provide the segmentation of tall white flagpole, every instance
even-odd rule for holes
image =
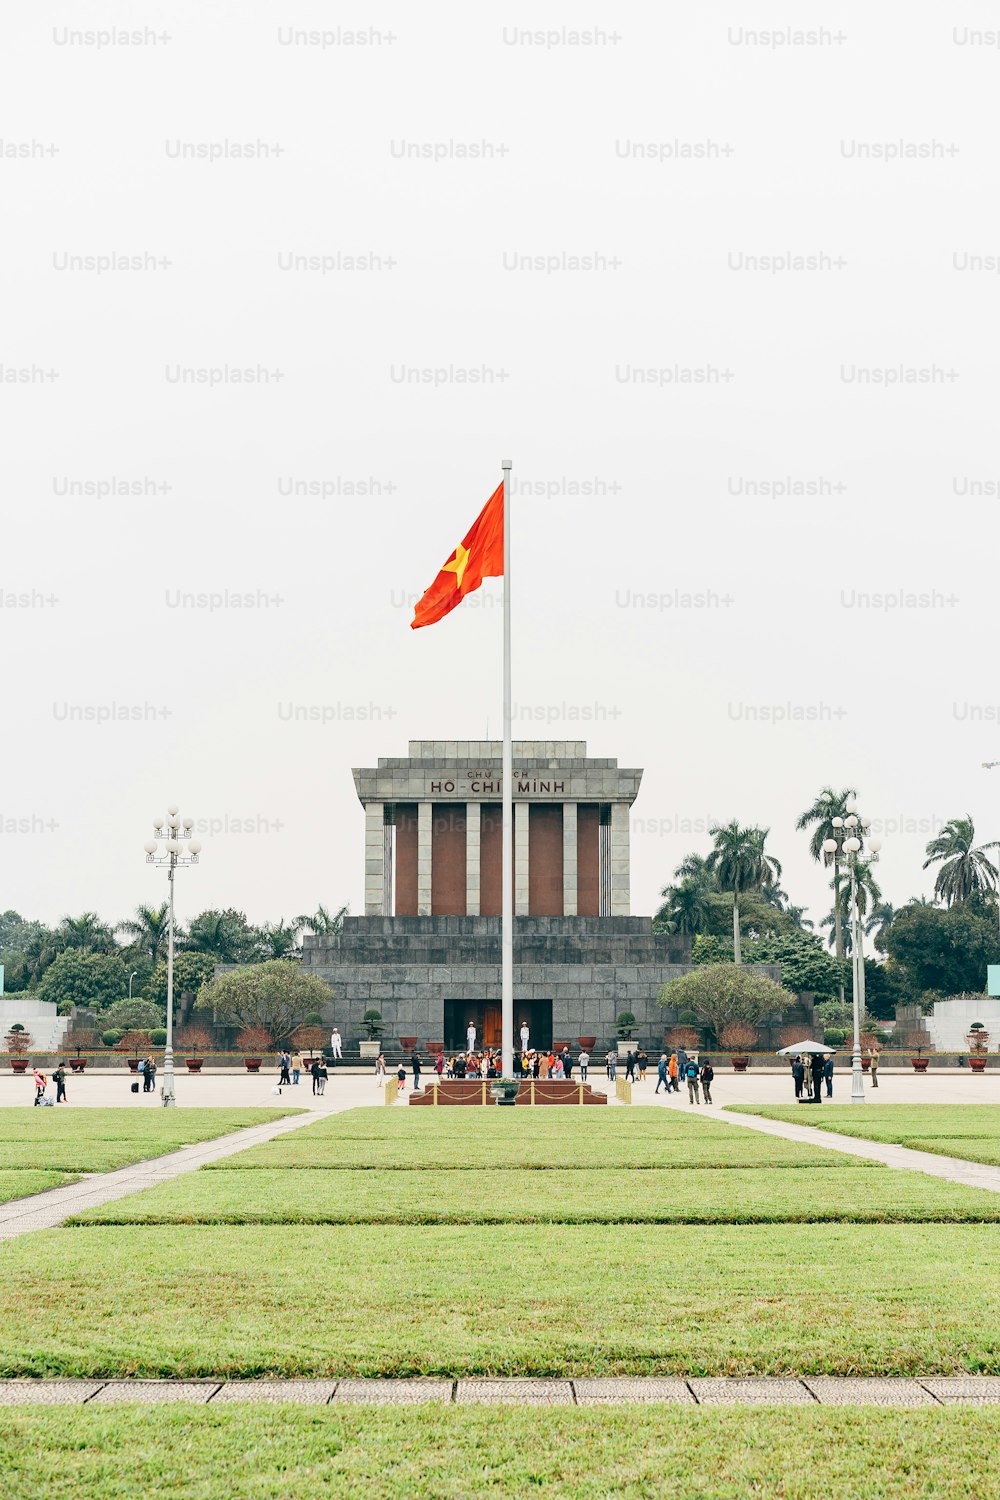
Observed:
[[[510,486],[511,460],[505,458],[501,464],[503,475],[503,542],[504,554],[503,607],[503,735],[502,758],[502,872],[501,965],[502,1077],[513,1078],[513,788],[511,724],[512,718],[511,687],[511,527]]]

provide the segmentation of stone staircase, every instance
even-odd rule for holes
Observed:
[[[54,1052],[60,1050],[70,1023],[70,1017],[59,1017],[55,1003],[43,1002],[26,995],[11,994],[0,997],[0,1036],[6,1035],[14,1024],[19,1024],[32,1036],[32,1052]]]

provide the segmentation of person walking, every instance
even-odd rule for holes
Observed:
[[[678,1070],[678,1058],[676,1052],[672,1052],[668,1062],[668,1091],[679,1091]]]
[[[712,1104],[711,1092],[711,1088],[714,1077],[714,1069],[709,1059],[705,1058],[701,1068],[701,1079],[703,1099],[705,1104]]]
[[[315,1097],[319,1092],[318,1086],[320,1070],[320,1061],[317,1057],[311,1065],[310,1071],[312,1082],[312,1093]]]
[[[376,1086],[384,1085],[386,1074],[386,1068],[384,1054],[380,1053],[376,1058],[374,1072]]]
[[[588,1077],[590,1055],[588,1051],[582,1050],[579,1055],[578,1062],[580,1069],[581,1081],[585,1083]]]
[[[65,1064],[60,1062],[59,1066],[55,1069],[52,1076],[57,1088],[56,1103],[63,1102],[67,1102],[65,1086]]]
[[[823,1070],[823,1075],[826,1086],[826,1094],[828,1098],[832,1097],[833,1091],[833,1084],[834,1064],[833,1055],[831,1054],[825,1059]]]
[[[436,1082],[441,1083],[444,1070],[444,1056],[442,1051],[437,1056],[433,1065],[433,1069],[436,1075]]]
[[[334,1061],[338,1061],[342,1059],[342,1039],[338,1028],[334,1027],[331,1034],[331,1053]]]
[[[630,1048],[626,1055],[626,1079],[633,1082],[635,1081],[635,1054]]]
[[[654,1093],[658,1094],[662,1085],[669,1095],[670,1087],[668,1072],[668,1061],[665,1053],[661,1053],[657,1066],[657,1074],[658,1080]]]
[[[288,1053],[284,1051],[279,1055],[279,1067],[280,1071],[279,1082],[279,1086],[284,1085],[290,1085],[291,1081],[289,1068],[290,1064],[290,1058]]]
[[[36,1067],[33,1071],[33,1080],[35,1091],[34,1105],[37,1106],[41,1104],[44,1097],[46,1086],[46,1079],[44,1074]]]
[[[792,1058],[791,1069],[796,1100],[801,1100],[803,1092],[803,1088],[805,1080],[805,1068],[801,1056],[797,1055]]]
[[[690,1103],[700,1104],[699,1091],[699,1070],[697,1062],[693,1059],[688,1059],[685,1068],[685,1076],[687,1084]]]
[[[406,1074],[404,1065],[401,1061],[397,1070],[397,1093],[400,1095],[405,1092],[406,1082]]]
[[[682,1045],[676,1048],[677,1062],[677,1073],[678,1083],[677,1088],[679,1092],[680,1085],[685,1079],[688,1059],[686,1051]]]
[[[413,1087],[414,1091],[420,1091],[421,1087],[420,1077],[421,1075],[421,1068],[420,1057],[415,1047],[411,1055],[411,1066],[413,1074]]]
[[[877,1090],[878,1086],[878,1076],[879,1052],[877,1047],[873,1046],[870,1050],[869,1054],[870,1058],[870,1076],[872,1088]]]
[[[303,1060],[300,1054],[296,1052],[291,1059],[292,1082],[293,1086],[298,1086],[303,1066]]]
[[[818,1104],[822,1102],[822,1095],[821,1091],[825,1065],[823,1055],[814,1053],[811,1063],[811,1070],[813,1094],[812,1102]]]

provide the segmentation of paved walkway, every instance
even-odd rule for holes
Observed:
[[[0,1407],[30,1404],[59,1405],[158,1404],[181,1401],[217,1405],[289,1402],[315,1404],[411,1405],[439,1401],[451,1404],[612,1405],[632,1402],[719,1406],[767,1405],[917,1407],[939,1407],[960,1403],[980,1406],[1000,1403],[1000,1377],[845,1378],[807,1376],[799,1378],[674,1378],[640,1377],[561,1379],[300,1379],[235,1381],[205,1380],[58,1380],[24,1379],[0,1381]]]

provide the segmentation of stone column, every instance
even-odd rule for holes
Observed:
[[[365,805],[365,916],[378,916],[386,914],[385,897],[385,850],[384,803],[374,802]]]
[[[573,802],[563,803],[563,915],[576,917],[578,902],[577,896],[578,886],[577,804]]]
[[[481,841],[481,804],[477,802],[466,803],[466,915],[478,916],[480,912],[480,863]]]
[[[514,824],[514,915],[527,915],[529,911],[529,803],[516,801],[513,805]]]
[[[417,903],[417,915],[422,916],[430,916],[432,909],[432,834],[433,804],[421,801],[418,805]]]
[[[630,902],[629,805],[623,802],[614,802],[611,807],[611,916],[630,916]]]

